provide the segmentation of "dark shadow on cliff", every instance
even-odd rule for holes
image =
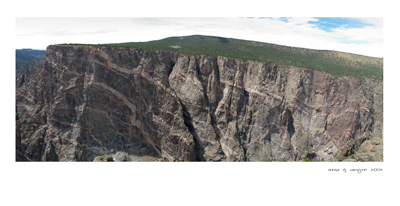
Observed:
[[[185,125],[189,130],[193,137],[195,143],[196,157],[196,161],[205,161],[204,156],[205,152],[203,147],[200,144],[199,140],[200,140],[194,128],[193,123],[192,116],[191,118],[190,114],[184,104],[179,100],[179,102],[181,105],[183,109],[183,113],[184,123]]]

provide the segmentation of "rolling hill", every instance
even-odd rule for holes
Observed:
[[[46,52],[45,50],[41,50],[25,49],[17,49],[16,52],[16,63],[19,63],[29,61],[36,59],[38,59],[43,58]]]

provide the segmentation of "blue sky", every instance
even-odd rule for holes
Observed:
[[[16,18],[16,26],[17,48],[45,49],[49,44],[68,43],[108,43],[146,41],[161,39],[172,36],[182,36],[200,34],[257,41],[304,48],[341,51],[377,57],[383,57],[383,18],[304,17],[253,17],[236,17],[222,18],[202,17],[198,18],[194,17],[167,18],[159,17],[131,18]]]
[[[347,29],[352,28],[363,28],[367,26],[374,26],[376,25],[367,22],[367,21],[360,19],[356,18],[336,17],[312,17],[317,20],[309,21],[308,20],[307,24],[313,25],[313,28],[317,28],[324,31],[329,32],[334,32],[333,28],[334,29],[341,28]],[[277,20],[285,22],[289,22],[290,17],[256,17],[259,19],[270,19]],[[245,18],[252,19],[257,18],[255,17],[247,17]],[[245,17],[241,17],[239,18],[243,18]],[[302,24],[297,24],[300,25]]]
[[[318,21],[311,21],[307,22],[308,24],[315,25],[315,27],[321,30],[328,32],[334,32],[333,28],[334,29],[341,28],[347,29],[354,28],[364,28],[367,26],[376,26],[361,19],[356,18],[352,18],[334,17],[336,18],[328,17],[315,17],[313,18],[318,19]]]

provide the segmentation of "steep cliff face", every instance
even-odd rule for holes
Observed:
[[[150,52],[132,49],[92,47],[88,46],[49,46],[43,65],[28,69],[24,74],[17,77],[17,88],[16,155],[17,161],[97,161],[109,159],[115,161],[298,161],[307,158],[317,161],[332,161],[348,159],[363,161],[383,161],[382,135],[383,107],[383,85],[380,81],[350,77],[336,78],[329,74],[301,68],[280,68],[273,64],[239,60],[222,57],[186,56],[171,52]]]

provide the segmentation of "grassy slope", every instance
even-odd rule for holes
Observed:
[[[336,76],[354,76],[362,78],[365,77],[382,80],[383,78],[383,59],[370,57],[348,53],[334,51],[306,49],[302,48],[290,47],[258,42],[219,37],[193,35],[195,36],[176,37],[172,37],[160,40],[145,42],[136,42],[96,45],[90,45],[93,46],[119,47],[126,47],[154,51],[158,50],[163,51],[176,51],[182,54],[193,55],[223,56],[237,59],[276,63],[281,66],[293,66],[311,69],[321,71],[332,74]]]

